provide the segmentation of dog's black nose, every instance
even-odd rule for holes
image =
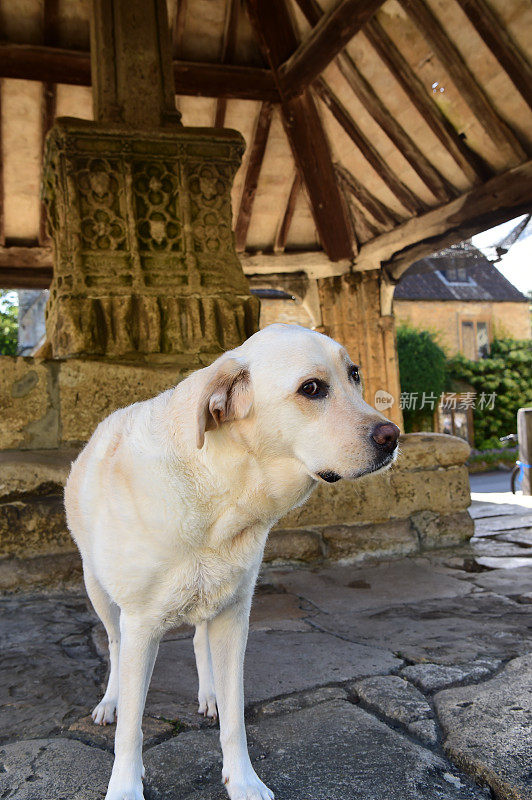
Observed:
[[[371,437],[379,449],[388,453],[392,453],[396,449],[400,432],[399,428],[394,424],[390,422],[376,424],[372,432]]]

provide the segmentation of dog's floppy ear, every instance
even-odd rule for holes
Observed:
[[[203,448],[205,432],[219,427],[222,423],[245,418],[249,413],[253,400],[250,376],[247,368],[242,362],[235,358],[222,359],[219,366],[209,379],[201,395],[198,408],[197,425],[197,449]]]

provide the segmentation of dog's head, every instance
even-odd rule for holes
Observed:
[[[395,459],[399,429],[362,399],[361,375],[343,347],[329,337],[295,325],[276,324],[269,326],[251,337],[240,347],[223,356],[209,368],[209,378],[204,387],[198,410],[198,447],[202,447],[205,432],[228,422],[236,423],[232,427],[259,456],[293,457],[299,461],[313,478],[333,482],[342,478],[354,478],[386,468]]]

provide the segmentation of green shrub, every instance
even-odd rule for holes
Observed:
[[[445,390],[447,381],[445,353],[435,340],[435,335],[428,331],[420,330],[404,325],[397,329],[397,342],[401,389],[402,395],[415,396],[417,408],[409,408],[403,403],[403,415],[406,432],[421,430],[432,430],[433,409],[429,405],[419,409],[423,396],[434,395],[439,400],[441,393]]]
[[[0,355],[16,355],[18,344],[18,297],[16,293],[0,290]]]
[[[471,361],[460,354],[448,360],[448,369],[451,380],[468,383],[478,395],[474,410],[474,434],[475,448],[486,449],[500,446],[499,437],[516,432],[516,416],[518,408],[532,405],[532,342],[528,340],[499,339],[493,341],[489,357],[478,361]],[[496,394],[493,409],[482,408],[479,400],[483,395]]]

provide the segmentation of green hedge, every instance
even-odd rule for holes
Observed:
[[[532,342],[528,340],[499,339],[492,342],[489,357],[478,361],[471,361],[460,354],[450,359],[446,364],[450,380],[468,383],[477,393],[477,402],[474,411],[474,432],[475,448],[486,449],[500,446],[499,437],[516,432],[516,415],[519,408],[532,405]],[[478,398],[482,395],[496,394],[493,410],[479,408]]]
[[[445,353],[435,340],[435,334],[408,326],[402,325],[397,328],[397,341],[401,391],[403,395],[415,395],[418,402],[422,397],[432,393],[438,398],[445,389],[447,384],[446,361]],[[403,406],[403,416],[406,431],[432,430],[433,411],[429,408],[419,409],[413,409]]]

